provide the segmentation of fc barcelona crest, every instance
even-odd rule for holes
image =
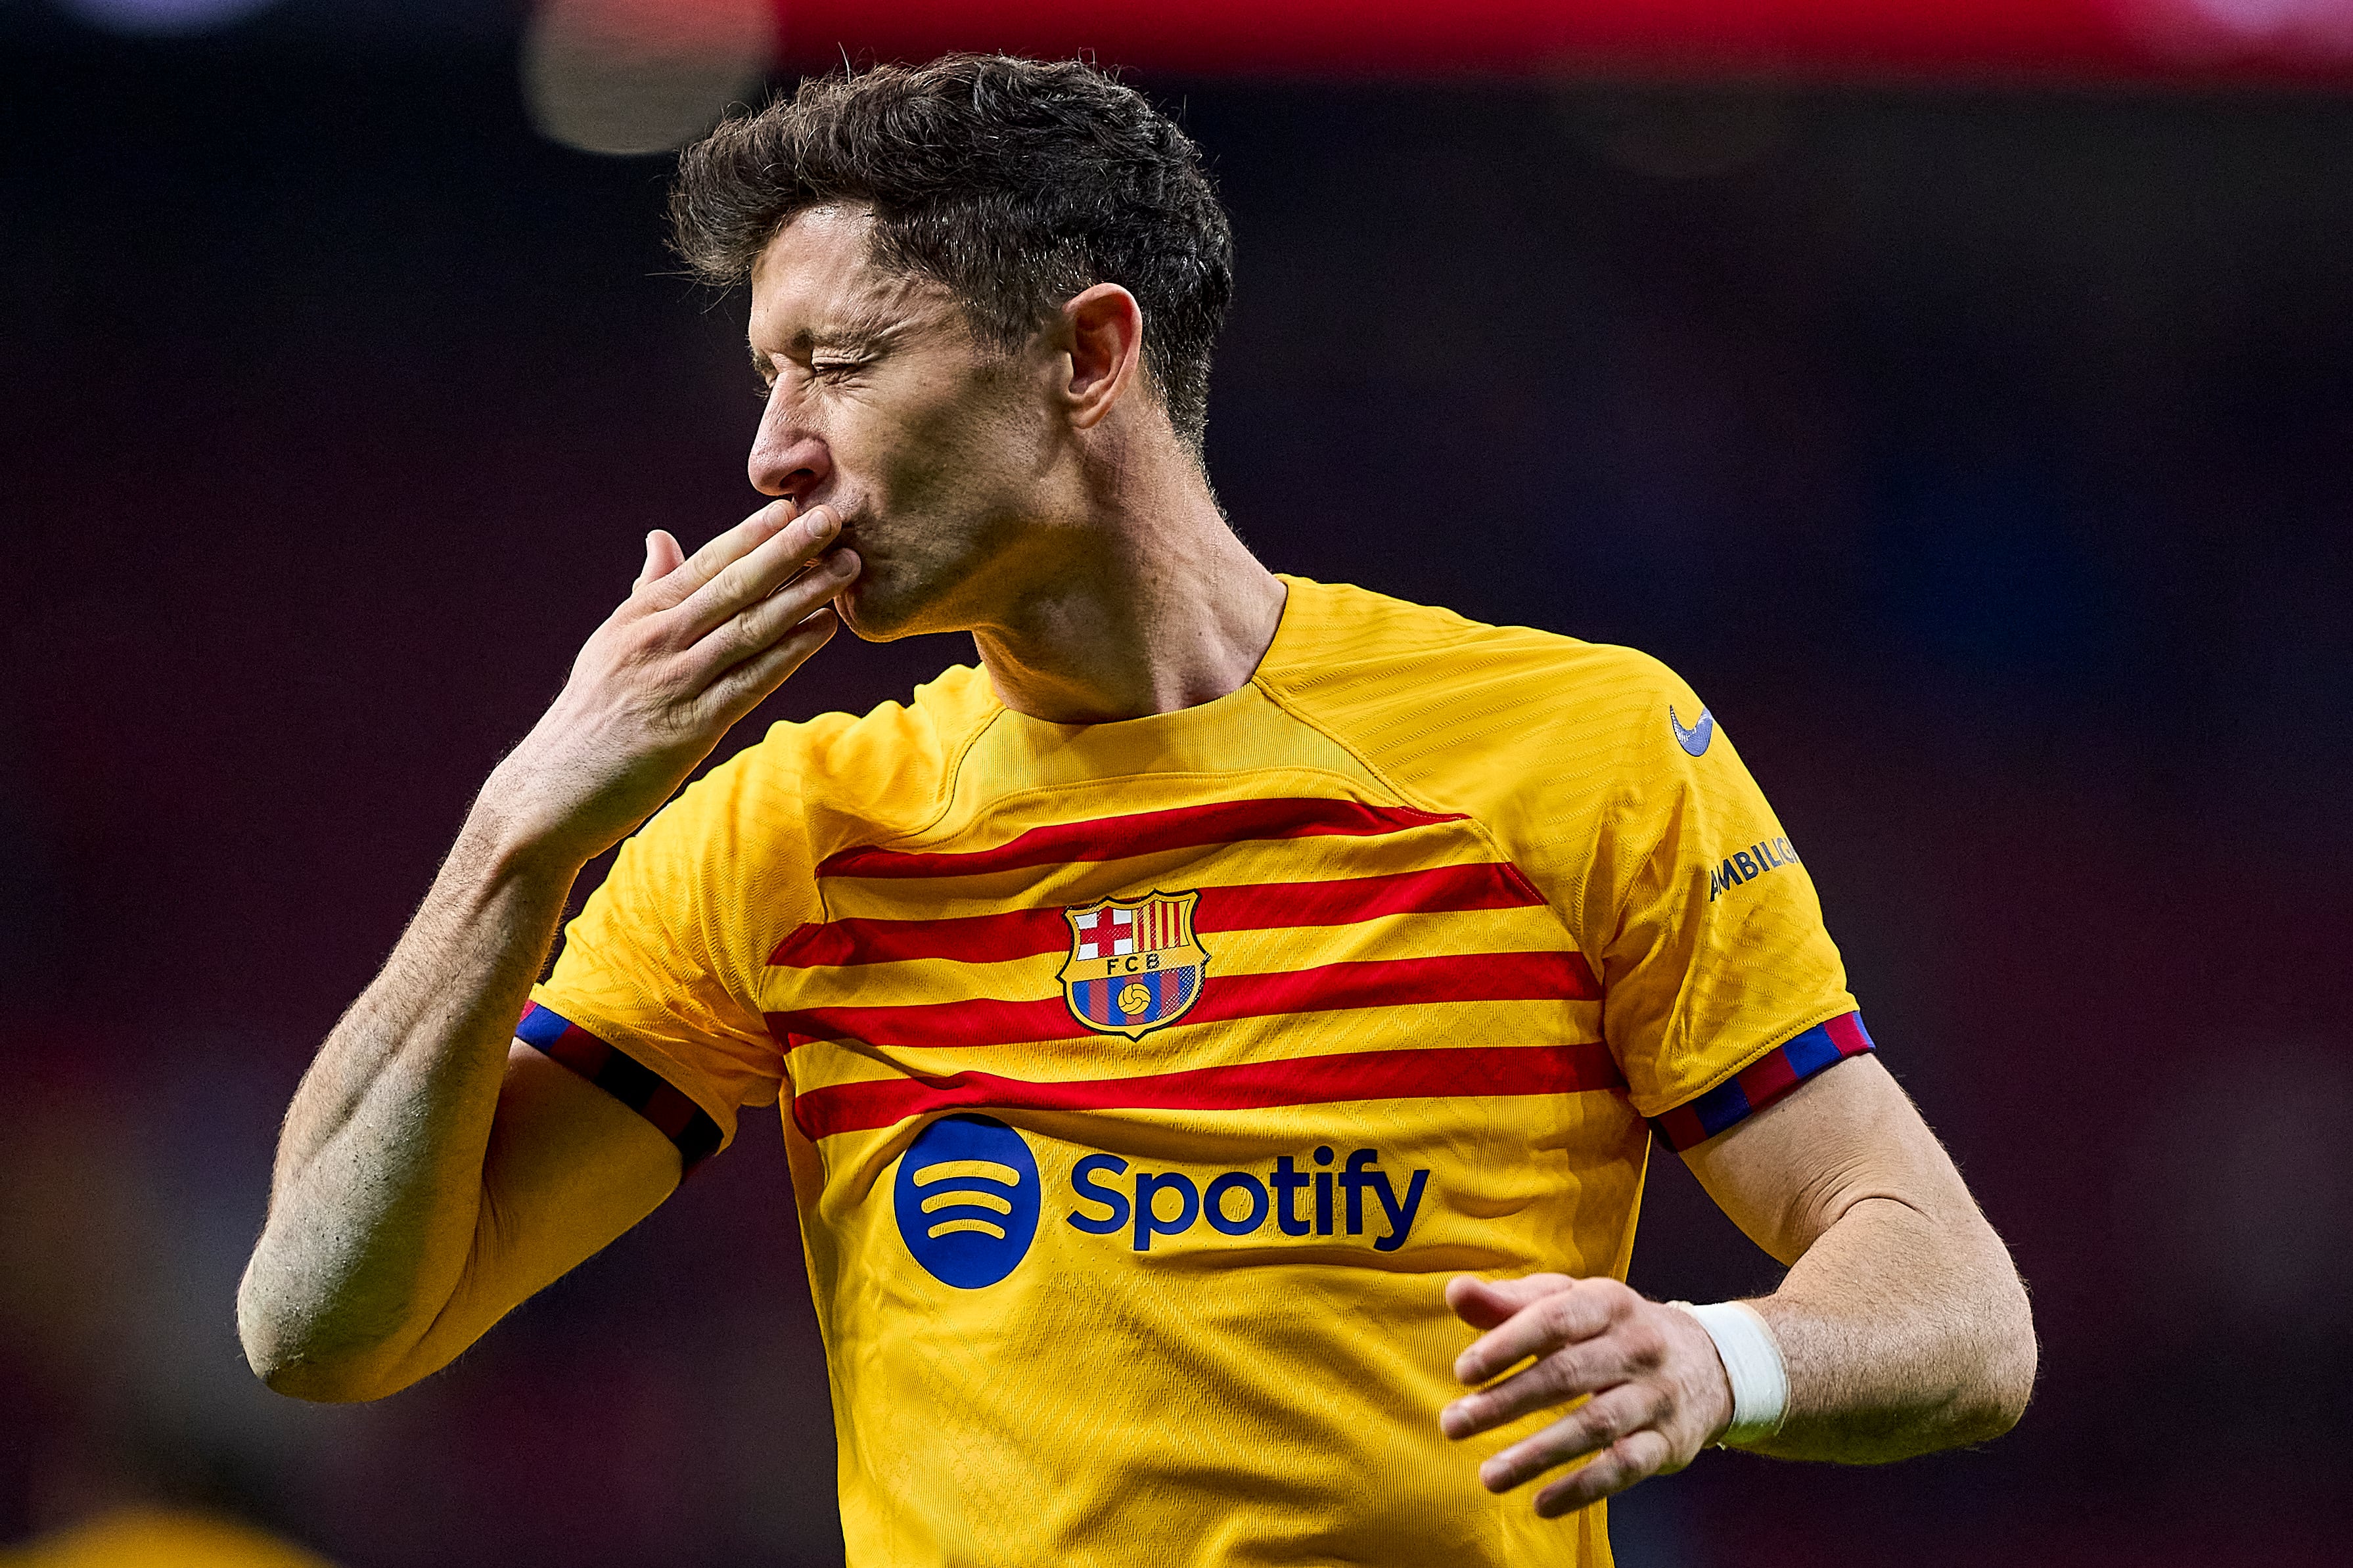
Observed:
[[[1072,952],[1060,973],[1070,1010],[1088,1029],[1135,1038],[1176,1021],[1198,1001],[1209,956],[1194,937],[1193,918],[1198,892],[1155,893],[1134,900],[1112,900],[1064,911],[1072,930]]]

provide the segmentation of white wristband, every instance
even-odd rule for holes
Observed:
[[[1782,1355],[1767,1323],[1755,1309],[1741,1301],[1698,1306],[1675,1300],[1665,1304],[1687,1312],[1700,1322],[1714,1342],[1729,1381],[1733,1403],[1731,1424],[1717,1440],[1721,1447],[1738,1447],[1772,1436],[1780,1428],[1788,1405],[1788,1380]]]

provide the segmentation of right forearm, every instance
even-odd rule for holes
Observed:
[[[425,1332],[462,1275],[476,1231],[484,1158],[513,1026],[551,942],[577,867],[569,857],[516,842],[499,808],[494,777],[385,969],[332,1030],[294,1098],[281,1136],[267,1225],[239,1292],[239,1322],[249,1360],[277,1387],[322,1398],[361,1392]]]
[[[628,1139],[577,1107],[565,1114],[603,1154],[584,1182],[544,1181],[535,1198],[518,1199],[510,1161],[489,1157],[506,1089],[508,1042],[581,866],[635,829],[682,784],[723,735],[828,639],[839,620],[824,607],[858,573],[831,510],[776,500],[687,559],[666,532],[648,536],[646,563],[631,593],[583,647],[563,691],[487,784],[433,888],[380,975],[332,1031],[294,1099],[281,1138],[268,1220],[239,1292],[239,1325],[249,1361],[275,1388],[316,1398],[373,1397],[447,1360],[467,1335],[579,1258],[580,1219],[599,1246],[646,1213],[676,1179],[675,1152],[662,1140],[633,1159],[612,1151]],[[491,1261],[487,1289],[472,1276],[480,1237]],[[474,1282],[436,1341],[425,1342],[468,1281]],[[514,1095],[517,1125],[533,1124],[528,1088]]]

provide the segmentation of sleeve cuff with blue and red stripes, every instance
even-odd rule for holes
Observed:
[[[1875,1049],[1857,1013],[1849,1013],[1816,1025],[1780,1045],[1719,1087],[1650,1120],[1653,1130],[1678,1153],[1721,1132],[1788,1094],[1801,1083],[1841,1061]]]
[[[638,1113],[668,1137],[681,1151],[683,1173],[690,1173],[719,1148],[723,1137],[715,1121],[689,1097],[649,1068],[550,1009],[532,1002],[516,1026],[515,1037],[593,1083]]]

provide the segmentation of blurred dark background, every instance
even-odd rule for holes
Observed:
[[[1811,866],[1885,1059],[1947,1140],[2034,1289],[2045,1345],[2042,1392],[2021,1428],[1989,1448],[1861,1472],[1716,1455],[1613,1506],[1620,1560],[1634,1567],[1841,1563],[2337,1563],[2353,1489],[2353,841],[2345,813],[2353,683],[2353,98],[2291,88],[1244,80],[1142,76],[1208,151],[1235,218],[1241,281],[1212,401],[1212,474],[1238,529],[1274,567],[1652,651],[1690,678],[1738,742]],[[267,1394],[241,1364],[230,1298],[263,1206],[276,1119],[315,1044],[393,942],[489,764],[530,724],[661,524],[694,542],[752,509],[742,460],[758,405],[740,343],[743,308],[681,282],[659,245],[665,159],[598,157],[554,144],[526,117],[509,17],[331,33],[290,12],[197,37],[123,38],[22,4],[0,10],[0,1544],[143,1497],[235,1510],[353,1567],[838,1563],[828,1403],[772,1112],[647,1225],[519,1313],[450,1372],[378,1407],[313,1409]],[[1703,1300],[1768,1286],[1773,1268],[1659,1159],[1634,1282]],[[971,648],[949,638],[870,648],[843,639],[748,725],[892,699]]]

